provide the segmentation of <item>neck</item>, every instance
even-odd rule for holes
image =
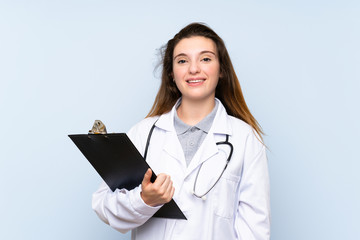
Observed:
[[[182,99],[181,104],[177,110],[178,117],[185,123],[191,126],[195,125],[208,115],[213,109],[215,106],[215,100],[216,99],[212,98],[204,101],[193,101],[185,99]]]

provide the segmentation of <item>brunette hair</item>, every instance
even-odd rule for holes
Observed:
[[[191,23],[185,27],[179,32],[162,47],[162,71],[161,84],[153,105],[147,117],[157,116],[166,113],[170,111],[176,102],[181,97],[181,93],[178,89],[172,77],[173,67],[173,54],[175,46],[183,39],[198,36],[209,38],[216,44],[217,53],[220,65],[220,77],[216,88],[215,97],[219,99],[225,107],[228,114],[240,119],[244,121],[254,129],[262,140],[262,136],[263,132],[259,124],[250,112],[245,101],[240,85],[228,53],[223,40],[209,27],[202,23]]]

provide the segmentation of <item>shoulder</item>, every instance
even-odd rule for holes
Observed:
[[[127,133],[127,135],[132,142],[136,147],[140,153],[143,153],[148,135],[152,126],[157,119],[159,117],[149,117],[142,120],[136,124],[132,127],[130,129]]]
[[[153,125],[159,117],[157,116],[153,117],[149,117],[142,120],[131,127],[127,134],[132,137],[135,137],[135,135],[140,135],[147,134]]]
[[[258,151],[264,148],[265,146],[261,139],[261,138],[254,128],[242,120],[232,116],[229,116],[229,120],[231,123],[232,127],[233,137],[237,139],[241,138],[245,144],[245,148],[249,150],[251,149],[255,151]]]
[[[228,115],[228,117],[234,131],[239,131],[239,130],[244,133],[249,133],[253,131],[253,128],[248,124],[244,121],[240,119],[230,115]]]

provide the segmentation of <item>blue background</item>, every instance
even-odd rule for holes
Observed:
[[[225,40],[249,106],[266,133],[265,141],[269,148],[268,156],[270,165],[272,220],[272,240],[359,239],[360,191],[359,157],[360,49],[360,1],[312,0],[274,1],[182,1],[174,3],[167,1],[135,1],[131,2],[108,0],[0,1],[0,178],[0,239],[130,239],[130,234],[122,235],[101,222],[91,208],[91,196],[102,180],[66,135],[73,133],[87,133],[95,119],[101,119],[106,125],[109,132],[123,132],[145,117],[151,106],[159,85],[159,72],[153,71],[158,59],[156,50],[188,23],[195,21],[206,22]]]

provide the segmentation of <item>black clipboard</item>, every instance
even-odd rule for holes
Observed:
[[[123,188],[130,190],[140,185],[144,175],[148,168],[150,167],[125,133],[112,133],[110,134],[76,134],[68,135],[98,173],[107,184],[112,191]],[[165,204],[152,216],[161,218],[186,219],[185,215],[183,213],[173,199],[168,203]],[[153,171],[151,179],[151,182],[155,182],[156,176]]]

